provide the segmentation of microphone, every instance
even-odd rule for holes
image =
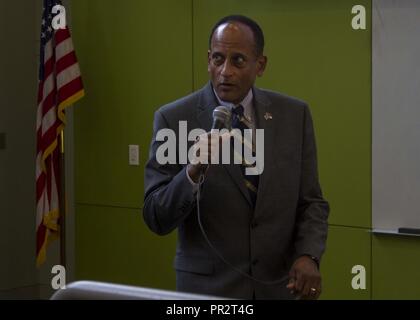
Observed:
[[[215,129],[220,130],[224,128],[231,129],[231,113],[232,115],[231,109],[225,106],[217,106],[213,111],[213,122],[211,130],[211,133],[213,133]],[[200,174],[199,183],[202,183],[204,180],[205,174],[209,166],[210,165],[206,164],[201,166]]]
[[[212,131],[215,129],[220,129],[218,130],[225,128],[230,129],[231,125],[231,113],[232,115],[231,109],[225,106],[218,106],[214,109],[213,114],[213,118]]]

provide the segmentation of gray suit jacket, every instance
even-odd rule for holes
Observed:
[[[327,233],[328,204],[323,198],[318,179],[314,131],[309,108],[304,102],[275,92],[253,88],[257,128],[264,129],[264,139],[265,153],[264,170],[260,177],[256,207],[252,207],[239,165],[210,165],[202,190],[200,207],[203,226],[210,240],[226,259],[244,272],[264,281],[276,280],[286,276],[292,264],[297,257],[304,254],[312,255],[320,259],[324,251]],[[213,251],[206,242],[198,226],[196,204],[192,186],[186,175],[186,165],[160,165],[155,158],[156,150],[162,142],[156,141],[156,132],[163,128],[170,128],[178,133],[179,121],[187,121],[189,130],[200,128],[210,131],[212,124],[212,111],[218,104],[210,83],[188,96],[162,107],[155,112],[153,135],[150,151],[150,157],[145,168],[145,199],[143,212],[144,220],[150,229],[160,235],[165,235],[178,228],[177,250],[174,262],[177,278],[177,290],[188,292],[247,299],[254,297],[261,299],[285,299],[292,298],[285,288],[287,281],[274,285],[266,285],[244,277],[225,264]],[[272,119],[265,119],[266,111],[272,115]]]

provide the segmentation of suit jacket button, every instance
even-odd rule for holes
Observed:
[[[258,225],[259,224],[255,221],[254,220],[251,224],[251,228],[253,229],[257,227]]]
[[[258,264],[259,261],[256,257],[254,260],[253,258],[252,265],[254,266]]]

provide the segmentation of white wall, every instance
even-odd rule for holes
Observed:
[[[420,0],[374,0],[373,5],[372,55],[373,79],[372,87],[373,105],[373,128],[372,133],[373,145],[372,149],[373,219],[372,224],[374,228],[394,231],[400,227],[420,228],[420,212],[418,201],[420,190],[420,44]]]

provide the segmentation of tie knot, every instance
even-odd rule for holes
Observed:
[[[232,110],[232,112],[240,118],[243,117],[244,113],[244,107],[241,105],[239,105],[235,107]]]

